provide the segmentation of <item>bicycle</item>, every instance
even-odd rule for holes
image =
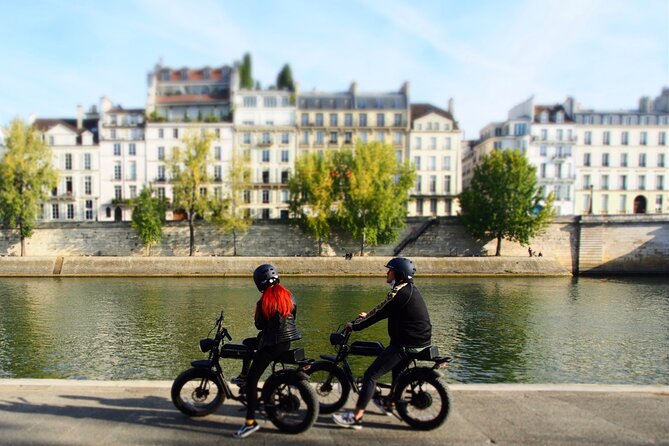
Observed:
[[[209,353],[208,359],[198,360],[191,362],[192,368],[181,373],[175,380],[171,389],[171,399],[178,410],[191,417],[202,417],[215,412],[227,398],[241,402],[246,407],[246,388],[241,386],[236,394],[227,380],[220,363],[221,358],[230,359],[242,359],[251,357],[253,350],[244,344],[226,342],[233,340],[224,324],[224,312],[222,311],[212,330],[216,331],[215,335],[199,341],[200,350],[204,353]],[[271,364],[271,374],[260,389],[259,410],[263,411],[273,424],[281,431],[293,434],[304,432],[313,425],[319,414],[318,398],[314,389],[308,381],[309,377],[306,372],[313,361],[306,359],[302,348],[288,350]],[[286,368],[286,365],[296,365],[292,368]]]
[[[439,369],[445,367],[452,359],[447,356],[439,356],[437,346],[430,346],[417,353],[407,353],[411,362],[396,378],[391,384],[377,383],[377,392],[374,398],[379,398],[386,409],[390,411],[396,410],[399,418],[415,429],[424,430],[432,430],[442,425],[448,416],[450,409],[450,400],[447,386]],[[378,356],[384,349],[383,343],[376,341],[355,341],[349,344],[351,332],[344,330],[330,334],[330,344],[335,347],[336,355],[320,355],[321,361],[315,361],[308,371],[319,398],[320,413],[331,413],[339,410],[345,405],[351,391],[359,393],[359,380],[354,375],[348,360],[348,355],[369,356]],[[417,361],[429,361],[433,363],[432,367],[418,366]]]

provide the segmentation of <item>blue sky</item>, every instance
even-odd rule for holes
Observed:
[[[505,119],[509,108],[533,95],[538,103],[557,103],[572,95],[583,107],[603,109],[635,109],[640,96],[657,96],[663,86],[669,86],[669,0],[493,0],[489,1],[413,0],[315,0],[239,1],[191,0],[37,1],[4,1],[0,6],[0,126],[17,117],[74,117],[77,103],[88,108],[104,95],[126,108],[145,107],[147,74],[159,60],[171,68],[226,65],[241,59],[245,52],[252,53],[254,77],[265,87],[274,83],[281,67],[288,62],[302,90],[345,91],[355,79],[361,91],[396,91],[405,80],[411,82],[411,102],[428,102],[446,109],[449,97],[455,98],[455,114],[468,139],[476,138],[482,125]]]

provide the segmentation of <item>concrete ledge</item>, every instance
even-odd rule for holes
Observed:
[[[0,276],[43,276],[47,277],[112,276],[250,276],[255,268],[261,263],[273,263],[284,275],[323,276],[383,276],[385,272],[384,266],[390,257],[355,257],[351,260],[329,257],[61,257],[2,257],[0,261]],[[571,272],[554,260],[547,258],[509,257],[412,257],[421,276],[471,275],[568,276]]]

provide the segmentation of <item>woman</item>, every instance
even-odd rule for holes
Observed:
[[[291,341],[298,340],[301,336],[295,324],[296,314],[296,304],[292,293],[280,284],[279,275],[275,267],[269,264],[263,264],[256,268],[253,274],[254,281],[258,289],[262,294],[261,299],[257,302],[255,312],[255,325],[261,332],[258,338],[258,349],[254,355],[246,378],[247,408],[246,423],[234,434],[234,438],[244,438],[258,430],[259,426],[255,419],[255,410],[257,405],[258,391],[258,382],[267,367],[279,356],[290,349]]]

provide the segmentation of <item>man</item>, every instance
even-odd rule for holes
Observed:
[[[390,285],[391,289],[384,300],[368,313],[361,313],[353,323],[347,323],[346,330],[360,331],[383,319],[388,319],[388,332],[390,339],[390,344],[369,367],[363,376],[361,389],[355,410],[333,415],[333,419],[339,426],[355,429],[362,429],[362,420],[366,407],[374,395],[378,379],[389,371],[393,371],[393,379],[410,363],[407,353],[414,353],[431,345],[431,324],[427,308],[421,295],[412,280],[417,269],[410,259],[400,257],[391,259],[386,265],[387,270],[387,281]],[[390,414],[379,400],[374,401],[385,414]]]

